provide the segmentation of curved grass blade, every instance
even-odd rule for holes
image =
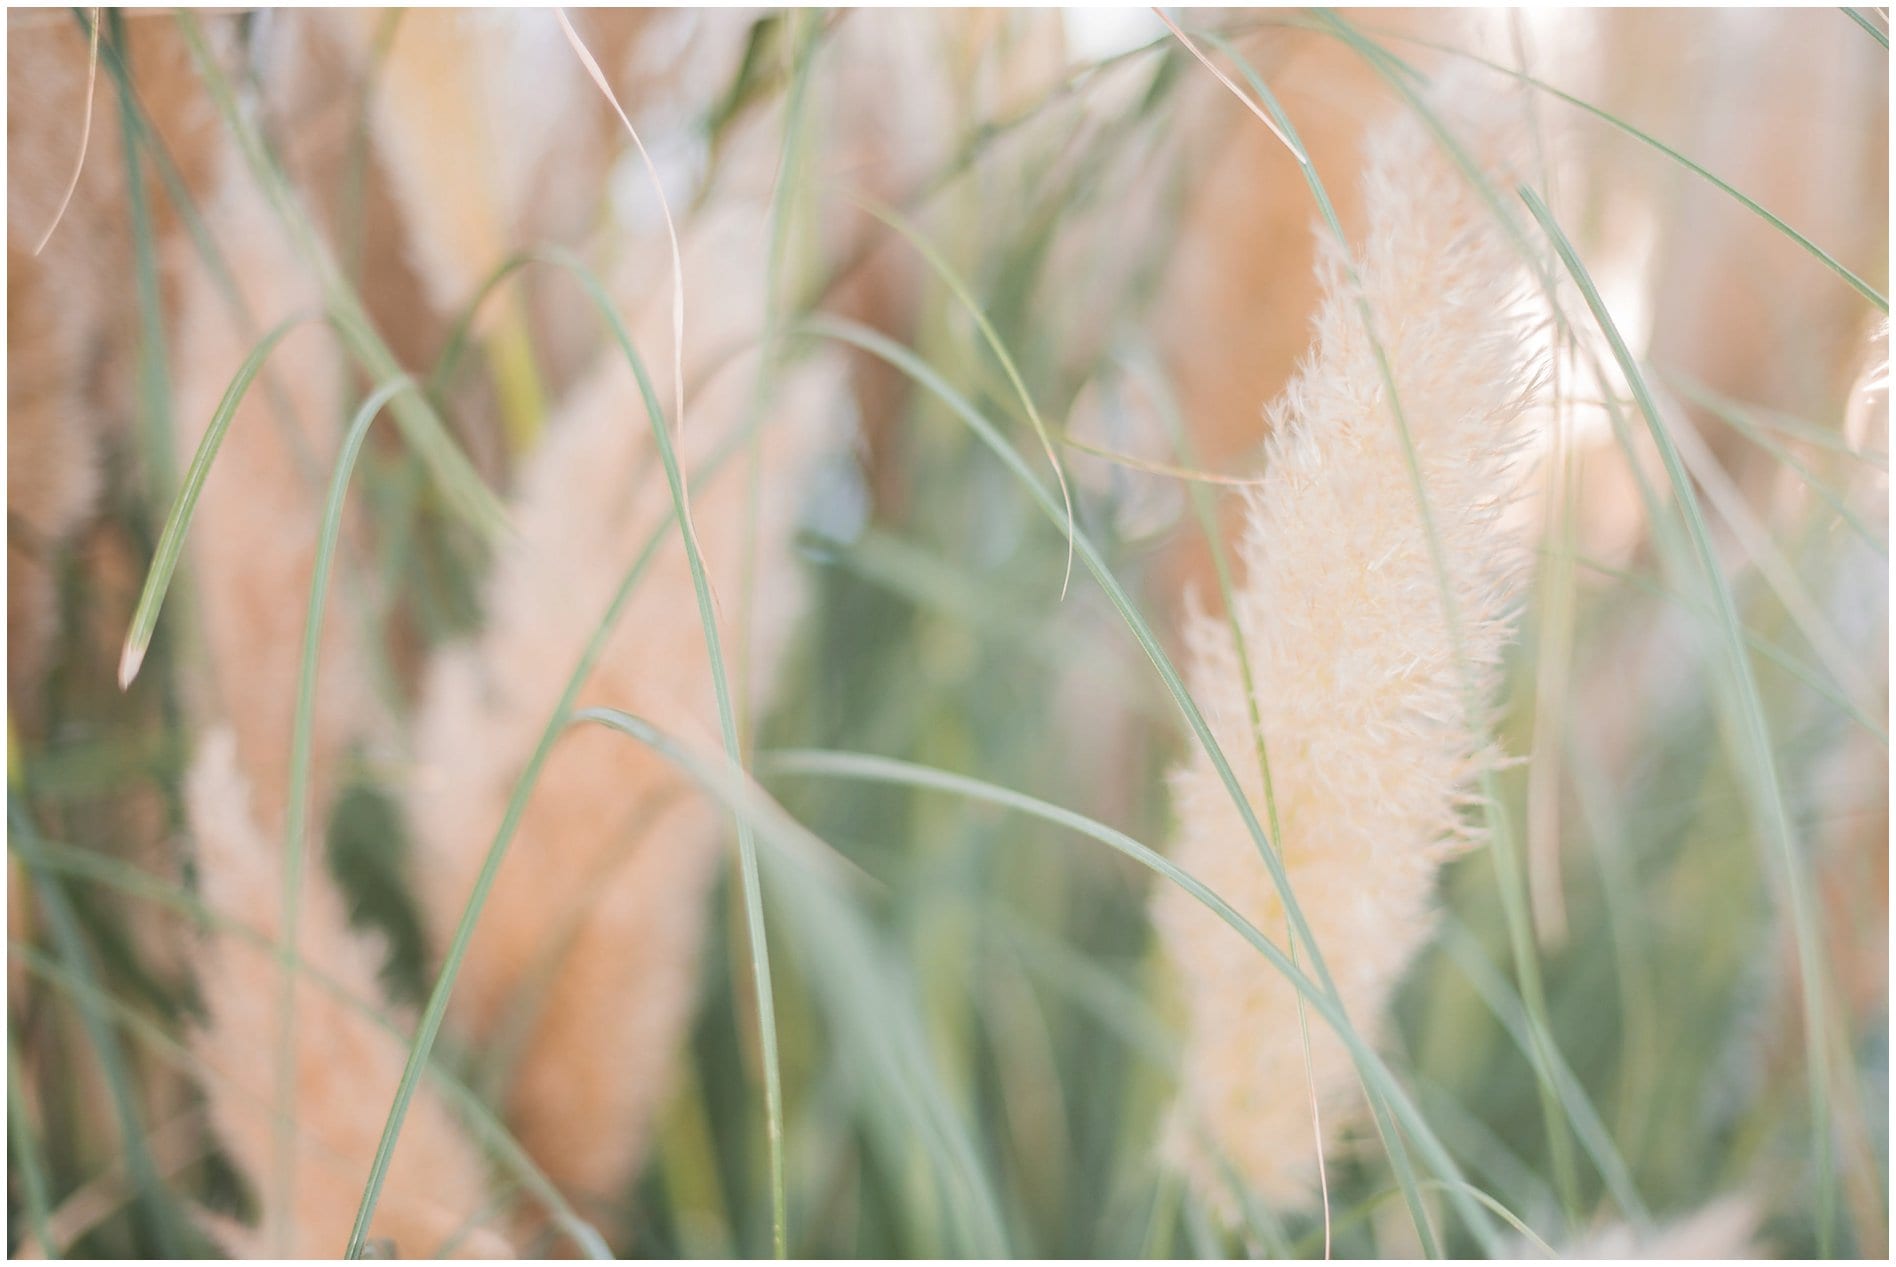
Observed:
[[[163,527],[123,648],[118,671],[119,689],[127,689],[136,677],[149,648],[156,622],[182,553],[185,537],[212,464],[242,399],[273,349],[299,325],[318,319],[313,313],[292,316],[274,327],[251,352],[223,396],[186,471],[176,499]]]
[[[379,387],[368,397],[352,419],[336,462],[324,509],[312,573],[293,722],[286,815],[287,828],[283,901],[284,935],[278,951],[282,977],[277,1034],[276,1198],[279,1209],[289,1209],[294,1188],[295,1148],[295,1045],[294,964],[299,957],[300,893],[305,862],[318,657],[327,592],[348,484],[371,425],[394,395],[414,387],[413,381],[405,375]],[[287,1254],[288,1222],[279,1225],[279,1253]]]
[[[966,309],[994,354],[1027,413],[1058,483],[1065,513],[1068,548],[1061,592],[1063,599],[1070,584],[1077,527],[1068,483],[1050,432],[1005,345],[963,279],[918,228],[898,212],[862,194],[850,196],[857,205],[907,240]]]
[[[1003,786],[927,766],[866,754],[805,749],[781,749],[759,754],[757,768],[768,774],[848,779],[891,784],[950,793],[974,801],[1014,810],[1074,831],[1112,849],[1186,891],[1262,954],[1351,1048],[1367,1083],[1378,1084],[1405,1125],[1412,1130],[1426,1155],[1440,1147],[1382,1059],[1353,1030],[1333,997],[1289,958],[1286,953],[1206,885],[1168,859],[1120,831],[1078,813]],[[1477,1191],[1457,1175],[1446,1182],[1461,1185],[1465,1193]]]
[[[1660,454],[1708,587],[1735,700],[1735,723],[1755,827],[1780,857],[1798,954],[1812,1133],[1818,1192],[1817,1235],[1820,1256],[1829,1256],[1834,1238],[1836,1197],[1830,1136],[1829,1033],[1825,1020],[1823,949],[1814,902],[1803,871],[1784,798],[1763,706],[1733,598],[1699,508],[1694,488],[1644,377],[1583,263],[1550,211],[1532,189],[1522,185],[1518,191],[1582,293],[1632,392]]]

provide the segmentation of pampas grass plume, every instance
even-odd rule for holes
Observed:
[[[273,945],[284,935],[282,849],[258,830],[232,732],[218,729],[205,739],[188,781],[187,798],[202,900],[214,916],[253,935],[212,929],[197,948],[197,975],[208,1018],[192,1043],[203,1068],[209,1116],[225,1152],[248,1181],[262,1213],[255,1231],[218,1219],[211,1227],[235,1256],[275,1253],[281,1245],[293,1256],[340,1257],[407,1054],[408,1043],[305,978],[296,982],[293,1111],[297,1132],[292,1203],[279,1208],[274,1177],[277,1050],[273,1042],[284,979]],[[490,1203],[482,1160],[440,1097],[424,1081],[412,1102],[371,1230],[409,1258],[448,1250],[463,1256],[508,1256],[508,1245],[478,1223]],[[349,929],[340,896],[319,866],[303,876],[299,936],[301,961],[362,1000],[379,1000],[379,947]]]
[[[229,721],[252,794],[257,821],[272,833],[281,829],[288,798],[290,748],[298,673],[325,486],[339,441],[345,366],[328,331],[313,321],[284,338],[236,412],[202,491],[190,533],[191,593],[201,611],[209,694],[200,711]],[[191,256],[183,286],[175,393],[180,465],[189,460],[228,385],[264,331],[295,314],[321,310],[320,286],[260,193],[231,153],[223,182],[207,211],[256,326],[242,321],[206,264]],[[357,613],[344,608],[361,579],[350,575],[346,533],[318,658],[321,687],[315,705],[309,804],[320,814],[337,782],[339,758],[371,707]]]
[[[611,1199],[636,1172],[692,1009],[706,904],[729,819],[661,757],[591,726],[562,735],[537,785],[464,960],[450,1018],[506,1066],[508,1120],[531,1155],[573,1197]],[[486,626],[473,642],[443,650],[431,666],[416,726],[417,775],[407,809],[417,843],[417,889],[434,947],[448,944],[519,776],[626,568],[673,508],[634,375],[614,348],[562,406],[524,470],[512,510],[519,534],[501,553],[485,591]],[[700,464],[744,422],[754,398],[767,221],[754,204],[685,233],[686,292],[695,299],[687,377],[695,384],[678,459],[689,472],[693,522],[718,601],[733,689],[749,680],[752,704],[763,700],[805,595],[790,548],[803,468],[838,427],[843,390],[829,358],[781,370],[762,413],[760,480],[752,490],[741,451],[711,478]],[[716,735],[711,678],[690,572],[675,529],[636,591],[576,705],[617,707],[697,738]],[[661,402],[670,402],[670,288],[658,283],[631,327]],[[756,557],[749,586],[744,565],[754,499]],[[735,342],[750,349],[714,370]]]
[[[1488,686],[1507,634],[1518,559],[1494,524],[1512,483],[1515,423],[1524,406],[1523,346],[1508,313],[1515,293],[1513,260],[1492,217],[1420,121],[1405,113],[1371,136],[1362,191],[1365,232],[1349,257],[1325,231],[1314,345],[1302,369],[1269,411],[1268,471],[1248,502],[1234,615],[1248,650],[1281,833],[1274,843],[1354,1024],[1370,1033],[1429,928],[1437,868],[1470,842],[1457,810],[1486,753],[1466,692]],[[1183,994],[1188,1030],[1171,1146],[1214,1204],[1227,1192],[1218,1155],[1266,1202],[1289,1206],[1312,1196],[1316,1173],[1310,1087],[1293,989],[1235,933],[1169,887],[1155,896],[1154,917]],[[1174,858],[1281,944],[1288,932],[1282,901],[1210,760],[1199,752],[1172,776],[1178,817]],[[1189,629],[1192,689],[1263,822],[1270,823],[1250,715],[1229,624],[1199,616]],[[1313,1017],[1308,1058],[1327,1142],[1356,1103],[1357,1077],[1340,1039]],[[1451,628],[1405,453],[1358,301],[1361,296],[1383,344],[1426,491],[1459,629]],[[1443,97],[1436,108],[1482,105]]]

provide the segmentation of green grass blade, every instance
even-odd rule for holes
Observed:
[[[811,938],[822,936],[831,968],[858,977],[859,988],[840,991],[842,1010],[858,1007],[864,993],[888,1000],[899,996],[879,979],[881,954],[849,913],[807,881],[828,875],[833,882],[854,877],[823,842],[789,816],[731,761],[713,761],[698,755],[646,720],[609,708],[588,708],[573,715],[572,722],[599,724],[641,743],[672,762],[774,846],[772,856],[785,862],[777,883],[806,915],[804,930]],[[944,1096],[923,1093],[915,1097],[921,1126],[948,1155],[972,1219],[973,1253],[987,1257],[1005,1256],[1007,1242],[996,1200],[984,1178],[973,1146],[947,1109]],[[901,1049],[886,1072],[891,1081],[911,1089],[927,1051],[917,1018],[903,1008],[900,1017],[876,1014],[854,1017],[852,1028],[865,1035],[879,1033],[884,1042],[892,1037]],[[872,1057],[891,1058],[879,1042],[870,1044]]]
[[[162,531],[124,645],[118,671],[120,690],[127,689],[136,677],[149,648],[158,617],[179,562],[190,523],[216,455],[247,390],[278,343],[301,324],[316,319],[312,313],[288,318],[268,333],[246,359],[220,401],[192,459]]]
[[[49,1190],[43,1158],[33,1132],[19,1083],[18,1056],[10,1031],[7,1044],[7,1082],[8,1132],[11,1155],[19,1170],[24,1205],[32,1244],[47,1258],[61,1258],[61,1247],[54,1244],[49,1224]],[[9,1257],[15,1249],[9,1245]]]
[[[1890,47],[1888,34],[1877,26],[1858,9],[1844,6],[1842,12],[1871,35],[1886,50]]]
[[[1077,527],[1068,482],[1051,434],[1007,348],[966,283],[923,233],[900,213],[860,194],[853,199],[861,208],[909,241],[970,315],[997,360],[1027,414],[1055,476],[1062,499],[1068,537],[1068,550],[1061,592],[1064,597],[1070,583],[1073,563],[1073,539]]]

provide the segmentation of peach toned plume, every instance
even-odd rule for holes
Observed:
[[[189,536],[187,590],[173,599],[195,603],[207,674],[201,711],[229,721],[240,761],[253,790],[257,820],[271,833],[281,831],[288,793],[290,744],[305,620],[325,492],[341,436],[345,367],[329,328],[313,319],[283,339],[237,410],[204,487]],[[236,155],[206,213],[249,309],[249,322],[239,315],[207,266],[191,256],[186,272],[178,338],[175,395],[180,467],[189,460],[233,377],[266,332],[291,315],[321,313],[321,288]],[[362,666],[362,578],[351,572],[347,534],[338,555],[319,659],[310,802],[318,818],[337,783],[339,759],[372,705]]]
[[[519,11],[416,10],[400,15],[369,99],[374,138],[387,177],[407,218],[412,252],[432,303],[442,311],[456,310],[510,249],[522,244],[537,195],[546,193],[547,166],[561,155],[561,138],[577,121],[584,83],[570,73],[569,54],[550,13]],[[366,61],[382,36],[387,11],[338,11],[331,15],[343,37]]]
[[[382,1026],[328,991],[327,984],[379,1006],[379,946],[349,929],[339,895],[320,866],[310,866],[303,878],[298,942],[302,959],[326,984],[300,979],[295,988],[293,1113],[297,1129],[290,1205],[280,1206],[276,1178],[277,1031],[283,975],[274,945],[283,934],[281,850],[258,830],[233,736],[220,729],[205,739],[189,779],[187,795],[202,901],[221,924],[205,935],[197,952],[198,980],[208,1019],[192,1044],[203,1067],[208,1113],[223,1148],[246,1181],[262,1215],[255,1230],[218,1220],[212,1226],[234,1257],[286,1251],[293,1257],[338,1257],[342,1254],[408,1050],[405,1016],[395,1031]],[[509,1256],[507,1243],[481,1224],[494,1213],[480,1156],[442,1100],[423,1082],[413,1099],[370,1233],[403,1255]]]
[[[502,1070],[509,1123],[537,1163],[575,1198],[611,1203],[637,1169],[692,1010],[706,906],[730,820],[665,761],[621,736],[587,727],[562,735],[528,806],[463,965],[450,1017]],[[515,785],[579,657],[634,558],[674,513],[644,402],[621,352],[612,347],[560,408],[524,469],[511,511],[519,534],[503,548],[485,590],[486,626],[474,641],[439,653],[429,674],[415,734],[418,769],[407,808],[417,844],[414,882],[437,953],[448,944]],[[724,651],[741,712],[756,718],[805,597],[791,538],[811,457],[845,431],[849,412],[838,367],[829,357],[781,366],[760,404],[756,392],[768,221],[759,203],[740,200],[739,209],[712,212],[684,230],[688,399],[680,459],[690,475],[692,517],[716,594]],[[698,609],[681,541],[674,528],[631,599],[577,705],[617,707],[715,746],[717,719]],[[671,293],[663,237],[646,237],[630,327],[662,409],[671,408]],[[705,462],[743,428],[755,407],[761,425],[755,486],[743,447],[714,471]]]
[[[7,58],[8,402],[8,603],[10,712],[24,734],[37,731],[39,698],[62,624],[55,577],[106,489],[100,461],[112,447],[136,453],[139,314],[133,283],[135,260],[126,157],[113,78],[102,65],[93,71],[89,38],[72,14],[30,14],[9,13]],[[173,24],[131,21],[121,31],[147,125],[163,142],[185,183],[200,186],[216,152],[216,123]],[[179,221],[167,198],[150,199],[150,231],[162,252],[177,238]],[[220,47],[222,31],[214,25],[209,38]]]
[[[1305,365],[1269,410],[1265,482],[1250,495],[1240,553],[1246,574],[1232,602],[1250,659],[1281,834],[1275,843],[1354,1024],[1369,1034],[1428,931],[1437,869],[1470,842],[1460,811],[1488,746],[1467,692],[1487,690],[1507,636],[1520,560],[1495,523],[1513,485],[1516,425],[1529,375],[1515,321],[1516,269],[1502,229],[1422,123],[1406,112],[1371,136],[1361,190],[1364,231],[1347,257],[1324,228],[1319,264],[1323,292]],[[1293,988],[1238,935],[1169,886],[1155,896],[1154,915],[1181,992],[1188,1028],[1171,1144],[1209,1200],[1228,1205],[1221,1159],[1264,1201],[1290,1205],[1314,1196],[1317,1174],[1309,1083]],[[1173,774],[1178,823],[1173,857],[1282,945],[1287,932],[1282,901],[1226,789],[1201,751]],[[1270,825],[1256,742],[1229,623],[1198,616],[1189,631],[1192,688],[1261,822]],[[1312,1015],[1309,1055],[1326,1139],[1333,1139],[1359,1099],[1357,1074],[1339,1038]],[[1373,315],[1419,466],[1456,616],[1451,629],[1404,446],[1357,300]],[[1451,128],[1502,105],[1442,96]],[[1483,140],[1477,154],[1506,148]]]

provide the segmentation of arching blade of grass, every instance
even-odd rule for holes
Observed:
[[[1079,558],[1095,578],[1155,669],[1225,786],[1282,899],[1293,935],[1311,950],[1311,965],[1323,990],[1336,997],[1336,989],[1315,938],[1278,857],[1223,752],[1167,653],[1085,532],[1076,529],[1073,540]],[[1037,479],[995,426],[926,364],[905,347],[854,323],[817,317],[796,327],[805,333],[847,343],[867,351],[903,371],[948,406],[1004,464],[1056,526],[1064,524],[1060,503]],[[1388,1087],[1369,1085],[1370,1099],[1398,1177],[1409,1194],[1416,1194],[1406,1158],[1388,1115]],[[1459,1179],[1453,1161],[1418,1118],[1409,1123],[1434,1166]],[[1493,1237],[1492,1225],[1476,1203],[1452,1197],[1472,1232],[1486,1244]],[[1410,1204],[1426,1249],[1435,1243],[1417,1194]],[[1353,1053],[1362,1050],[1360,1035],[1345,1021],[1345,1039]]]
[[[624,601],[662,538],[655,535],[618,591],[568,683],[515,789],[496,837],[486,855],[430,993],[365,1188],[350,1239],[348,1257],[361,1257],[368,1229],[417,1080],[440,1029],[452,989],[480,913],[526,807],[527,800],[578,693],[600,653]],[[766,1123],[773,1156],[781,1156],[782,1110],[774,1007],[754,839],[748,820],[738,820],[737,833],[766,1087]],[[597,308],[635,376],[667,480],[675,520],[683,529],[689,525],[683,478],[663,414],[642,361],[613,304],[590,269],[569,251],[548,251],[545,258],[571,271]],[[708,577],[693,533],[681,532],[703,629],[724,745],[733,762],[743,763]]]
[[[1836,1204],[1829,1124],[1830,1116],[1828,1029],[1825,1023],[1824,961],[1815,908],[1789,820],[1768,727],[1737,610],[1699,507],[1694,487],[1639,366],[1627,346],[1586,269],[1553,216],[1533,190],[1523,186],[1518,191],[1574,279],[1622,371],[1660,453],[1708,587],[1735,705],[1733,723],[1755,828],[1782,860],[1786,897],[1796,941],[1804,1023],[1808,1087],[1818,1194],[1817,1231],[1819,1253],[1827,1257],[1833,1244]]]
[[[862,195],[856,195],[852,200],[911,244],[967,311],[999,363],[1028,416],[1058,483],[1067,524],[1068,550],[1061,592],[1063,598],[1070,584],[1073,560],[1073,542],[1076,526],[1068,481],[1050,432],[1005,345],[964,280],[919,229],[898,212]]]
[[[282,980],[277,1022],[276,1204],[279,1209],[291,1209],[296,1152],[294,1145],[295,1027],[294,964],[299,958],[300,897],[308,831],[309,799],[318,657],[327,591],[348,484],[372,422],[395,395],[415,385],[404,375],[376,389],[365,401],[349,424],[336,462],[323,513],[311,579],[294,712],[287,796],[283,909],[284,933],[278,951]],[[278,1252],[287,1254],[290,1225],[280,1223]]]
[[[187,469],[160,536],[127,636],[118,668],[118,683],[122,691],[136,678],[150,644],[156,622],[182,554],[185,537],[213,462],[245,393],[274,348],[299,325],[317,319],[312,313],[290,317],[272,329],[248,356],[222,398]]]
[[[145,1141],[145,1129],[139,1119],[135,1091],[123,1052],[99,1008],[82,1006],[79,1014],[93,1052],[99,1062],[118,1132],[126,1169],[137,1192],[136,1206],[146,1231],[167,1257],[193,1256],[197,1239],[179,1218],[155,1168]],[[20,800],[23,790],[10,785],[8,800],[8,847],[19,854],[34,877],[35,892],[61,958],[74,978],[96,985],[97,975],[76,914],[60,882],[42,870],[36,846],[38,834]]]
[[[276,953],[278,945],[243,922],[210,910],[189,889],[159,878],[108,855],[43,839],[33,842],[39,867],[169,909],[220,936],[233,936],[264,953]],[[598,1233],[569,1204],[485,1103],[441,1065],[431,1063],[427,1073],[435,1087],[450,1100],[477,1138],[494,1153],[515,1181],[542,1203],[555,1222],[570,1235],[588,1258],[608,1260],[613,1256]],[[297,976],[401,1042],[407,1038],[375,1002],[359,996],[318,967],[297,959],[290,964]]]
[[[20,1089],[19,1061],[10,1026],[7,1042],[7,1084],[8,1130],[11,1165],[17,1165],[31,1243],[47,1258],[61,1258],[61,1247],[54,1244],[49,1224],[50,1201],[45,1166]]]

